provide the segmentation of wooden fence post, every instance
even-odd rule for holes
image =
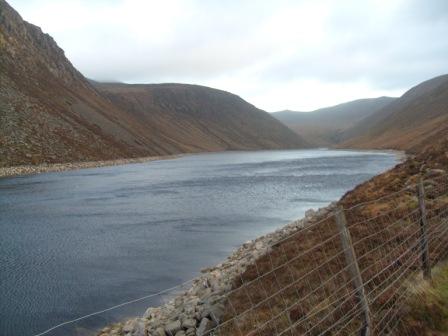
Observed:
[[[421,252],[422,265],[423,275],[424,279],[429,280],[431,279],[431,267],[429,257],[429,249],[427,235],[427,219],[425,203],[425,196],[423,180],[420,178],[418,183],[417,190],[419,207],[420,219],[420,236],[419,236]]]
[[[361,331],[361,335],[366,336],[371,335],[372,326],[370,312],[366,294],[358,263],[352,243],[351,236],[347,226],[346,218],[342,207],[338,207],[336,211],[335,218],[340,235],[346,261],[349,267],[349,271],[356,290],[356,295],[363,311],[364,325],[363,329]]]

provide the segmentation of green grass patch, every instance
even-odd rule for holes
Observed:
[[[413,295],[409,299],[409,309],[408,314],[404,320],[403,327],[414,334],[425,335],[444,335],[448,334],[448,263],[442,266],[434,269],[432,282],[422,281],[414,287]]]

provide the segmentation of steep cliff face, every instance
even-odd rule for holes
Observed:
[[[156,106],[150,106],[142,112],[146,117],[134,113],[131,107],[122,102],[116,107],[114,95],[101,93],[73,66],[52,38],[38,27],[23,21],[19,14],[4,1],[0,0],[0,166],[6,166],[22,164],[86,161],[181,153],[182,152],[256,148],[299,148],[305,143],[285,127],[274,120],[269,121],[266,112],[257,109],[233,95],[227,94],[239,102],[239,111],[244,117],[247,109],[251,118],[260,118],[265,121],[265,127],[259,130],[252,128],[252,124],[257,124],[256,120],[246,121],[247,130],[242,126],[231,132],[230,138],[222,140],[217,129],[232,129],[239,120],[224,124],[231,119],[221,119],[216,123],[207,124],[209,120],[195,120],[210,136],[206,136],[183,129],[184,123],[173,120],[179,113],[166,113],[170,106],[162,110],[172,119],[154,124],[150,122],[160,109]],[[211,102],[199,102],[193,107],[182,101],[187,96],[180,91],[176,91],[168,98],[177,100],[177,105],[190,110],[191,122],[202,114],[194,112],[203,105],[212,107],[217,114],[228,113]],[[166,127],[162,131],[157,128],[162,124]],[[202,95],[206,100],[214,95]],[[239,118],[241,114],[234,114],[235,119]],[[195,135],[200,135],[200,139],[195,139]],[[254,137],[264,140],[254,141]],[[157,118],[163,119],[164,113]]]
[[[112,158],[150,154],[145,148],[133,145],[137,137],[118,120],[119,111],[105,99],[101,97],[85,78],[68,61],[63,52],[49,35],[45,34],[37,27],[26,22],[4,1],[0,0],[0,120],[0,165],[5,166],[10,165],[49,162],[58,162]]]
[[[65,57],[63,50],[59,48],[51,36],[42,32],[40,28],[21,19],[20,15],[3,0],[0,0],[0,25],[1,23],[0,37],[2,52],[1,62],[4,72],[16,79],[20,79],[24,81],[27,79],[31,80],[35,78],[41,79],[49,73],[66,84],[71,85],[81,84],[84,79],[82,75],[77,71]]]

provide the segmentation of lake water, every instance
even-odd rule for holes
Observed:
[[[228,152],[185,156],[172,160],[0,179],[0,336],[34,335],[59,323],[176,285],[197,275],[200,269],[220,262],[241,243],[271,231],[295,219],[302,217],[306,209],[322,207],[337,199],[354,186],[395,165],[398,161],[397,155],[390,153],[360,151],[303,150],[289,151]],[[143,313],[145,307],[159,303],[150,300],[108,312],[48,334],[52,335],[81,333],[119,318]]]

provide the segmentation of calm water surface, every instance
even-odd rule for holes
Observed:
[[[61,322],[176,285],[196,275],[200,268],[220,262],[241,243],[271,231],[303,215],[306,209],[322,207],[337,199],[349,189],[396,164],[399,160],[393,153],[324,150],[234,152],[194,155],[163,161],[12,178],[0,179],[0,336],[33,335]],[[49,334],[53,335],[79,333],[100,326],[115,319],[142,313],[145,307],[158,303],[156,298],[95,317]]]

